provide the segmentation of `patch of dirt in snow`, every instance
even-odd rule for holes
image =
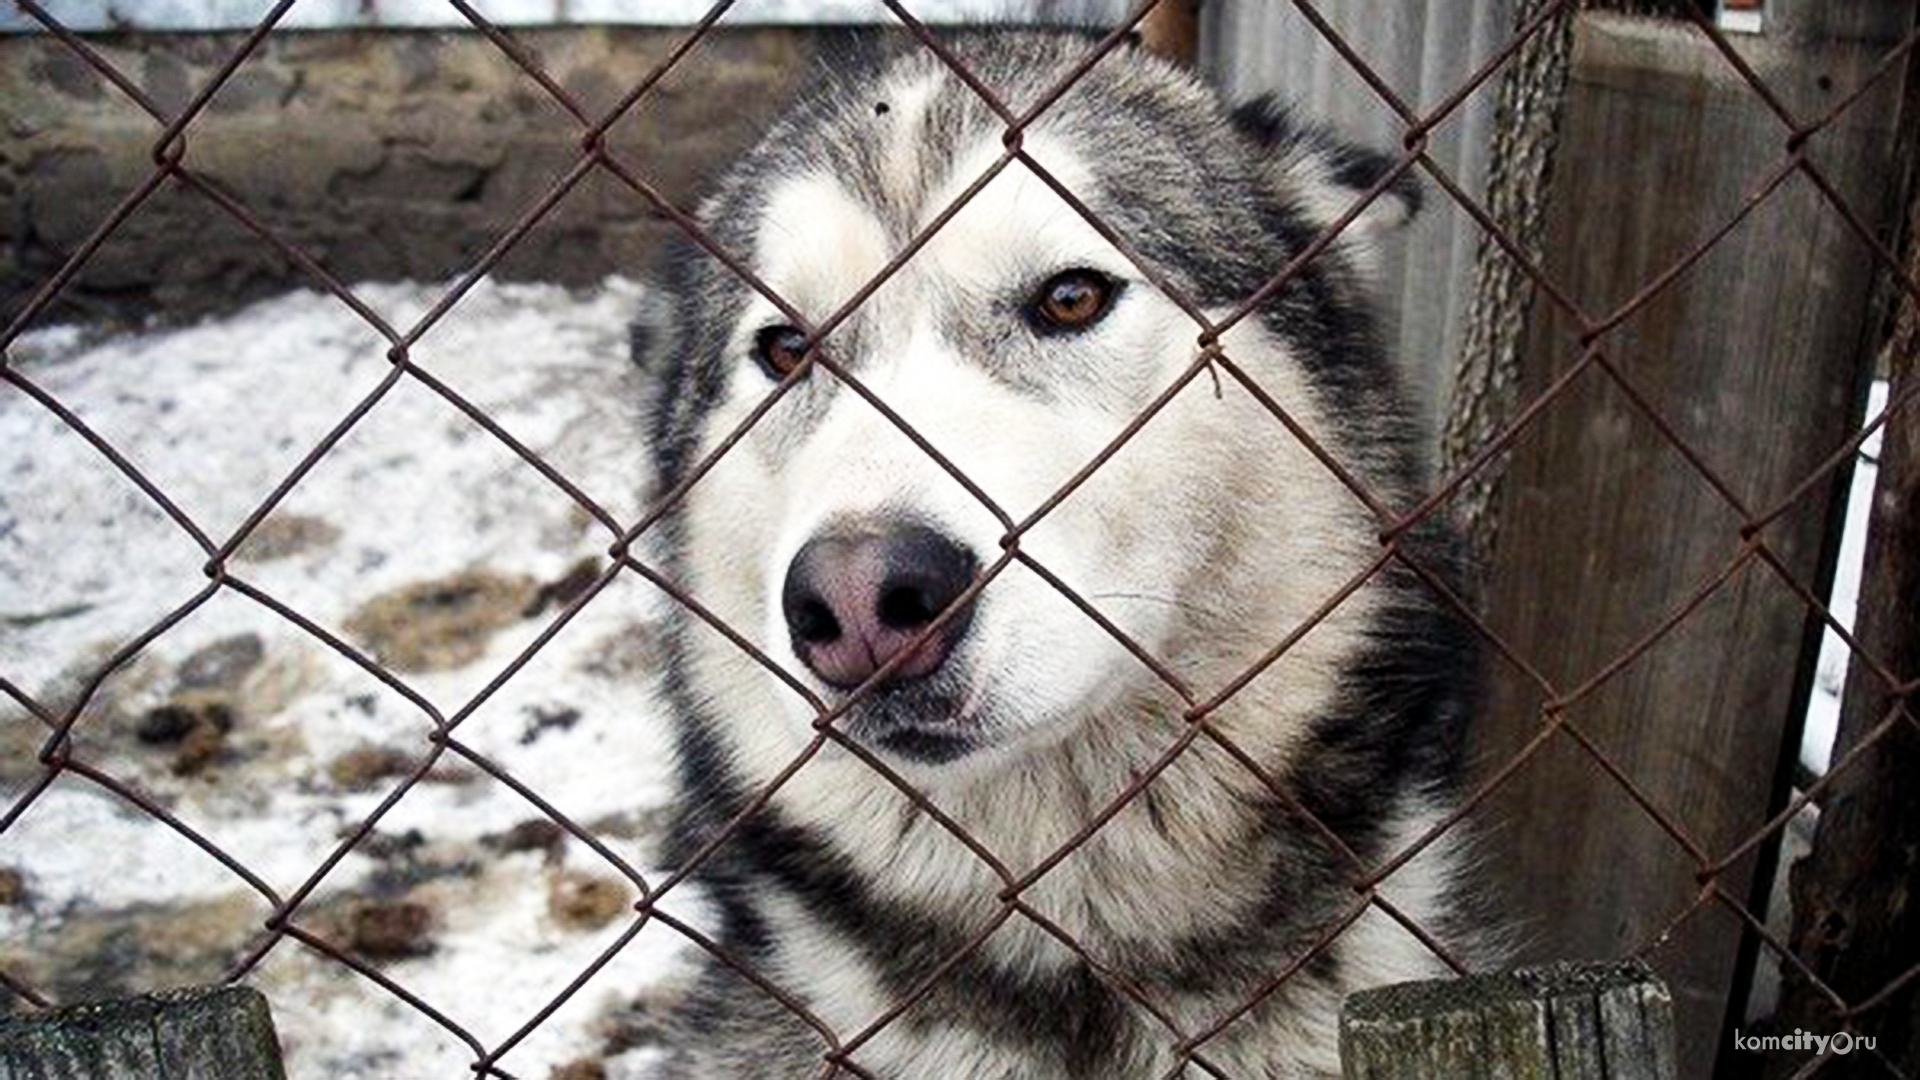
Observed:
[[[598,579],[612,534],[466,413],[409,376],[391,382],[386,343],[334,298],[299,292],[188,328],[104,340],[61,327],[16,342],[14,363],[152,480],[217,549],[357,405],[369,408],[231,554],[233,579],[97,684],[73,730],[73,756],[137,792],[248,869],[252,882],[105,786],[65,772],[0,837],[0,967],[64,1002],[218,979],[261,947],[274,895],[289,897],[411,776],[421,778],[313,888],[294,924],[415,994],[489,1050],[516,1035],[550,999],[634,927],[637,891],[617,867],[556,825],[488,766],[541,795],[651,881],[667,789],[667,738],[655,697],[655,624],[664,600],[633,575],[619,575],[503,685],[489,684]],[[50,411],[21,392],[0,392],[0,676],[57,714],[70,709],[119,651],[207,588],[208,550]],[[642,376],[626,361],[626,322],[641,300],[637,286],[615,279],[592,291],[482,283],[424,335],[409,357],[556,468],[620,523],[638,515],[647,482],[638,416]],[[246,975],[271,998],[292,1077],[464,1076],[475,1055],[464,1039],[368,978],[292,939],[281,939]],[[653,1054],[646,1031],[685,980],[685,946],[670,929],[645,926],[574,997],[515,1044],[499,1065],[516,1076],[644,1075]],[[0,795],[10,807],[40,783],[44,723],[0,696]],[[393,326],[411,325],[444,288],[389,284],[358,290]],[[699,924],[709,918],[695,892],[676,890],[666,908]],[[397,686],[328,646],[326,634],[392,669]],[[435,717],[458,720],[459,747],[434,756]]]

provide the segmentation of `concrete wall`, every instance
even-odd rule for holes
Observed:
[[[191,129],[187,163],[235,193],[277,230],[347,280],[444,279],[470,265],[575,159],[579,127],[483,37],[471,30],[276,30]],[[159,127],[49,34],[0,35],[0,318],[12,314],[124,195],[150,174]],[[705,40],[614,133],[614,146],[688,208],[711,176],[749,142],[839,38],[883,31],[730,24]],[[307,282],[301,271],[190,189],[158,191],[98,254],[58,305],[54,317],[189,317]],[[1202,69],[1237,98],[1273,88],[1361,142],[1397,145],[1384,110],[1297,16],[1248,5],[1210,6]],[[602,174],[575,190],[499,269],[501,277],[581,282],[615,272],[644,276],[670,228],[641,198]],[[1438,199],[1389,260],[1389,306],[1404,313],[1401,347],[1418,382],[1432,387],[1453,355],[1474,231]],[[1334,4],[1333,12],[1415,103],[1430,105],[1469,69],[1507,18],[1509,0],[1475,0],[1473,20],[1420,26],[1363,17],[1360,5]],[[609,106],[683,38],[686,28],[600,26],[513,30],[561,83],[596,109]],[[91,34],[87,40],[168,111],[183,105],[242,40],[237,33]],[[1436,155],[1477,191],[1492,94],[1489,87],[1436,136]],[[1118,0],[1044,0],[1029,11],[1039,21],[1100,23]]]
[[[580,126],[479,34],[429,31],[276,32],[218,95],[190,132],[186,163],[239,197],[277,231],[346,280],[442,279],[470,266],[576,159]],[[0,251],[0,317],[10,318],[123,196],[150,175],[158,125],[51,36],[0,37]],[[612,134],[616,151],[689,209],[706,181],[747,144],[843,31],[790,28],[725,29],[704,40]],[[186,318],[308,282],[300,269],[191,189],[168,184],[116,231],[42,323],[104,316]],[[598,172],[573,191],[497,270],[502,277],[582,283],[614,272],[644,277],[671,226],[638,195]],[[516,31],[556,79],[596,111],[610,107],[684,36],[684,29],[572,28]],[[236,46],[237,35],[146,35],[90,37],[89,42],[169,112],[182,106]]]

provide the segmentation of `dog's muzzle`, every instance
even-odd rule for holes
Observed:
[[[789,565],[782,592],[782,607],[795,653],[816,676],[832,687],[847,691],[861,684],[900,653],[966,591],[978,567],[978,559],[951,539],[923,525],[902,523],[867,523],[823,533],[806,542]],[[887,686],[919,680],[938,670],[967,632],[973,615],[970,602],[889,674]]]

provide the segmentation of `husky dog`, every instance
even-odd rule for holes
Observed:
[[[1021,162],[1001,170],[818,346],[863,392],[810,359],[807,332],[843,305],[1006,152],[1007,123],[934,55],[918,49],[831,76],[735,166],[698,213],[703,228],[794,310],[792,315],[705,252],[682,252],[657,326],[644,329],[662,385],[653,418],[660,490],[693,482],[659,530],[658,559],[707,614],[678,610],[667,650],[683,792],[673,851],[685,861],[746,813],[698,872],[718,908],[717,946],[755,978],[709,958],[678,1020],[662,1076],[678,1080],[810,1077],[909,996],[914,1002],[845,1054],[860,1075],[898,1080],[1130,1080],[1168,1075],[1190,1037],[1209,1066],[1244,1080],[1336,1076],[1338,1003],[1353,989],[1439,973],[1436,955],[1376,906],[1340,929],[1364,897],[1353,885],[1444,814],[1474,679],[1464,624],[1400,558],[1382,559],[1381,518],[1275,414],[1283,412],[1350,478],[1391,506],[1409,506],[1426,479],[1419,434],[1380,340],[1369,296],[1375,239],[1414,211],[1415,189],[1393,183],[1296,277],[1218,342],[1230,361],[1191,377],[1121,449],[1061,500],[1049,502],[1197,361],[1201,328],[1082,214]],[[1345,146],[1265,102],[1230,111],[1195,77],[1138,50],[1103,58],[1023,132],[1020,147],[1208,318],[1222,320],[1388,174],[1386,159]],[[1018,110],[1043,96],[1091,46],[1079,36],[1007,35],[962,41],[959,57]],[[1387,879],[1380,893],[1419,927],[1449,933],[1452,853],[1443,841]],[[1397,551],[1446,583],[1459,574],[1445,529],[1428,524],[1396,536]],[[831,710],[870,682],[833,724],[890,773],[820,735],[809,693]],[[1164,764],[1202,701],[1209,727]],[[1008,524],[1045,511],[1012,541]]]

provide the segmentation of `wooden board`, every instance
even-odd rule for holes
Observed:
[[[1851,663],[1834,755],[1837,762],[1859,749],[1860,757],[1836,772],[1820,800],[1820,818],[1811,853],[1792,869],[1793,923],[1789,944],[1826,986],[1854,1006],[1874,999],[1920,961],[1920,905],[1913,904],[1914,862],[1920,838],[1920,725],[1900,720],[1891,732],[1880,732],[1896,701],[1893,693],[1865,662]],[[1920,678],[1920,463],[1920,411],[1912,403],[1891,416],[1884,428],[1855,629],[1858,647],[1899,679]],[[1852,1020],[1852,1031],[1875,1038],[1878,1056],[1910,1076],[1920,1074],[1920,985],[1910,984]],[[1828,996],[1797,968],[1784,966],[1783,1005],[1775,1029],[1838,1032],[1843,1024]],[[1885,351],[1892,401],[1920,390],[1920,304],[1904,299],[1897,328]],[[1869,1054],[1839,1059],[1820,1069],[1821,1080],[1851,1080],[1891,1075]],[[1920,280],[1920,195],[1909,210],[1907,274]],[[1779,1055],[1767,1063],[1769,1080],[1787,1080],[1809,1054]],[[1920,696],[1907,697],[1907,716],[1920,718]]]
[[[1353,995],[1343,1006],[1341,1025],[1342,1067],[1347,1080],[1676,1080],[1671,997],[1658,979],[1642,964],[1566,964],[1494,975],[1401,984]]]
[[[285,1080],[278,1045],[266,999],[257,991],[243,986],[167,991],[131,999],[69,1007],[33,1015],[0,1020],[0,1080]]]
[[[1607,353],[1752,510],[1780,499],[1844,442],[1860,418],[1875,268],[1870,251],[1804,178],[1793,178],[1670,288],[1604,339]],[[1675,611],[1739,551],[1741,519],[1603,373],[1591,370],[1518,445],[1497,502],[1500,538],[1485,598],[1489,622],[1565,692],[1602,670]],[[1596,318],[1610,313],[1729,219],[1786,154],[1787,131],[1697,30],[1667,21],[1589,12],[1580,16],[1544,248],[1547,273]],[[1565,737],[1517,776],[1479,821],[1486,858],[1528,960],[1618,957],[1644,948],[1675,993],[1683,1076],[1710,1077],[1735,987],[1741,927],[1725,909],[1706,908],[1662,939],[1661,930],[1700,894],[1696,861]],[[1654,648],[1569,713],[1713,859],[1742,842],[1781,800],[1816,642],[1803,604],[1764,566],[1752,564]],[[1852,90],[1912,21],[1913,4],[1876,5],[1879,21],[1785,0],[1771,7],[1768,36],[1738,38],[1742,53],[1794,111],[1812,117]],[[1815,161],[1868,221],[1889,221],[1900,82],[1882,85],[1812,143]],[[1835,550],[1834,484],[1821,485],[1763,535],[1797,580],[1820,588]],[[1489,769],[1513,754],[1541,725],[1539,694],[1499,661],[1477,748]],[[1525,344],[1520,401],[1529,401],[1579,358],[1575,324],[1537,297]],[[1731,867],[1718,881],[1746,900],[1760,854]]]

